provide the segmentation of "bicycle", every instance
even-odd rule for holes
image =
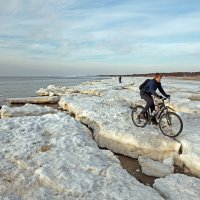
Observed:
[[[170,99],[166,98],[162,98],[162,102],[158,103],[157,105],[155,104],[156,109],[155,109],[152,114],[150,108],[146,114],[146,119],[142,119],[140,118],[140,114],[144,107],[140,105],[138,105],[132,108],[132,112],[131,115],[133,123],[138,127],[144,128],[147,124],[152,124],[156,123],[158,124],[161,131],[164,135],[171,137],[176,137],[182,132],[183,128],[183,124],[182,120],[179,115],[175,113],[175,110],[170,107],[165,105],[165,101],[168,100],[170,104]],[[174,129],[175,127],[175,131]]]

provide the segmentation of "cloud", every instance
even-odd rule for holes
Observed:
[[[143,1],[129,0],[124,1],[118,0],[104,0],[100,1],[86,0],[82,1],[76,0],[51,0],[47,1],[43,0],[2,0],[0,7],[0,52],[7,58],[12,55],[19,63],[24,56],[29,60],[36,60],[33,65],[39,65],[41,60],[43,66],[53,60],[56,60],[55,65],[59,66],[65,63],[75,63],[87,69],[85,66],[95,64],[97,69],[102,63],[111,66],[119,63],[123,69],[123,64],[130,65],[134,63],[151,66],[158,64],[164,67],[173,63],[178,64],[182,63],[195,64],[199,63],[199,58],[200,43],[199,38],[200,30],[199,26],[200,20],[198,1],[194,0],[192,4],[185,0],[174,0],[164,1],[154,0],[150,1],[144,0]]]
[[[23,1],[17,0],[3,0],[1,1],[1,5],[0,9],[1,13],[10,13],[8,14],[13,15],[17,13],[22,9]]]

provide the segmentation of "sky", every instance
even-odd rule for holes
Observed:
[[[200,0],[194,0],[102,0],[98,1],[94,0],[0,0],[0,76],[17,76],[48,75],[63,76],[86,75],[113,74],[124,74],[158,72],[187,71],[200,71]]]

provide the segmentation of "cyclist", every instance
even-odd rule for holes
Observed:
[[[160,99],[162,99],[162,96],[158,95],[156,92],[157,89],[159,89],[160,93],[167,98],[170,98],[170,95],[166,94],[162,87],[161,83],[162,75],[163,74],[157,73],[156,72],[153,79],[148,79],[139,87],[140,89],[140,94],[141,98],[145,100],[146,101],[146,105],[142,111],[139,116],[140,119],[145,119],[146,121],[147,117],[145,115],[148,109],[150,108],[152,113],[155,109],[155,106],[154,101],[151,95],[155,96]]]

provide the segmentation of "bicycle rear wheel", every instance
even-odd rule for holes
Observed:
[[[132,109],[132,113],[131,114],[132,120],[135,125],[135,126],[139,127],[143,127],[142,128],[146,126],[148,122],[148,120],[146,119],[140,119],[139,115],[144,108],[144,107],[139,105],[137,106]]]
[[[168,112],[168,113],[162,115],[159,121],[159,127],[162,133],[167,136],[171,137],[175,137],[179,135],[182,131],[183,127],[183,123],[181,119],[177,114],[172,112]]]

